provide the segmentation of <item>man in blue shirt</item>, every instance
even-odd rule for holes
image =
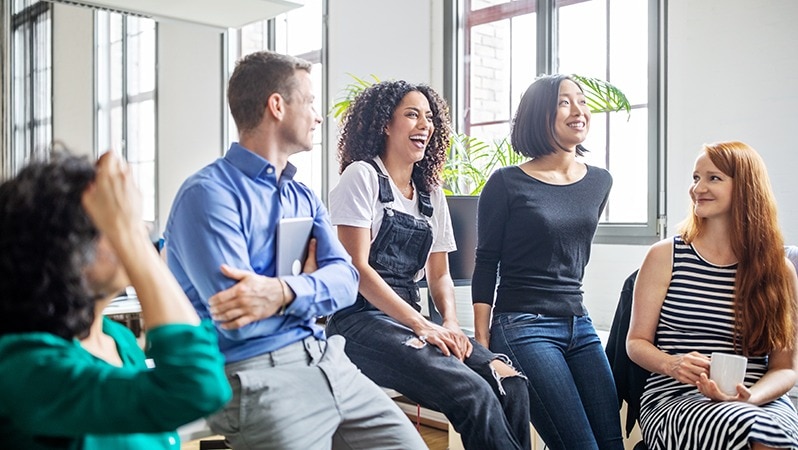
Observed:
[[[293,179],[297,169],[287,161],[291,154],[311,150],[313,131],[323,121],[315,109],[309,62],[270,52],[257,52],[240,59],[228,83],[228,102],[239,131],[240,143],[233,143],[226,155],[187,178],[176,196],[165,230],[165,246],[168,264],[201,317],[213,317],[234,397],[224,410],[208,419],[212,430],[225,436],[233,448],[269,448],[292,449],[334,448],[427,448],[411,423],[382,390],[362,374],[344,354],[344,341],[334,336],[327,341],[314,319],[353,304],[357,292],[358,274],[332,229],[325,206],[309,188]],[[313,241],[304,274],[276,278],[275,229],[280,218],[313,217]]]

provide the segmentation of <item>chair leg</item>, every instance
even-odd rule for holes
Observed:
[[[212,440],[201,440],[199,444],[199,450],[229,450],[230,448],[224,439],[214,439]]]

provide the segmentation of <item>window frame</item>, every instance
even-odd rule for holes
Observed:
[[[454,127],[468,133],[464,113],[469,108],[470,84],[470,65],[464,61],[470,38],[470,27],[481,24],[535,12],[537,29],[536,66],[537,73],[552,73],[556,68],[558,26],[556,0],[510,1],[480,9],[473,13],[469,11],[471,0],[446,0],[444,6],[444,34],[445,44],[444,56],[449,65],[444,67],[445,90],[444,95],[452,106]],[[665,22],[667,15],[665,0],[648,0],[648,89],[647,184],[646,223],[600,222],[594,241],[599,244],[651,244],[664,236],[665,228],[665,161],[664,157],[666,120],[664,96],[665,92]],[[564,0],[560,7],[586,0]],[[511,105],[512,110],[518,105]]]
[[[159,204],[159,150],[158,129],[159,118],[158,97],[158,78],[157,74],[158,60],[158,24],[156,20],[134,14],[105,10],[95,10],[93,15],[94,27],[94,78],[94,102],[94,109],[93,117],[94,127],[94,151],[95,157],[109,149],[101,148],[100,129],[111,125],[110,123],[100,124],[100,112],[103,108],[107,108],[107,115],[115,107],[120,107],[122,145],[121,149],[115,149],[127,162],[129,153],[130,132],[129,125],[129,109],[131,105],[152,100],[153,104],[153,187],[153,212],[152,225],[154,230],[160,229]],[[100,82],[99,78],[100,62],[100,14],[121,14],[121,78],[120,82],[121,96],[118,100],[111,100],[106,104],[101,104],[98,92]],[[130,19],[144,19],[153,20],[154,45],[153,52],[153,66],[155,70],[152,91],[141,92],[131,95],[128,91],[128,82],[130,77],[128,52],[129,42],[128,23]],[[110,82],[112,62],[109,56],[107,69],[109,74],[106,81]]]
[[[53,8],[50,2],[40,0],[28,4],[20,11],[14,12],[15,2],[6,2],[3,14],[8,14],[8,31],[6,35],[8,42],[8,68],[4,75],[8,77],[8,101],[6,110],[8,114],[4,126],[8,126],[7,134],[8,144],[4,151],[3,160],[3,172],[10,176],[19,171],[29,160],[47,158],[53,142],[53,12]],[[25,80],[24,84],[25,92],[21,93],[15,89],[17,66],[17,42],[15,37],[18,27],[26,27],[23,46],[25,54],[23,58]],[[30,105],[24,108],[24,120],[18,121],[16,103],[19,97],[31,99],[24,101]],[[41,111],[38,107],[43,107],[50,113],[45,118],[37,117]],[[45,67],[49,72],[49,76],[41,78],[36,75]],[[18,124],[22,126],[23,142],[17,140]],[[40,55],[36,52],[40,43],[44,46],[44,55]],[[42,32],[46,34],[43,43],[37,40]],[[45,98],[44,102],[31,100]],[[46,86],[40,86],[42,81]],[[43,61],[44,67],[40,66]]]

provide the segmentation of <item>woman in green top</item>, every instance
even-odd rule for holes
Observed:
[[[199,318],[151,244],[141,218],[141,199],[126,163],[108,152],[93,167],[86,158],[58,154],[49,162],[34,162],[0,186],[0,448],[51,449],[179,449],[179,438],[174,431],[178,426],[218,410],[231,396],[213,330]],[[102,317],[102,309],[128,284],[135,286],[148,330],[146,357],[153,360],[154,368],[149,369],[131,331]]]

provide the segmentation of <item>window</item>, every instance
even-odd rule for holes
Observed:
[[[267,49],[305,59],[313,64],[311,72],[316,102],[314,106],[319,114],[323,114],[327,105],[323,105],[324,93],[324,66],[323,62],[324,10],[325,0],[306,0],[303,6],[269,20],[254,23],[237,30],[231,30],[229,34],[229,70],[232,74],[237,59],[244,55],[257,51]],[[309,152],[304,152],[293,155],[289,161],[299,169],[295,178],[311,188],[322,198],[326,198],[325,170],[326,158],[322,143],[327,121],[315,129],[313,141],[313,149]],[[228,132],[231,142],[237,140],[237,132],[233,119],[229,116],[228,125]]]
[[[625,92],[633,106],[629,116],[623,113],[593,114],[590,134],[584,146],[591,151],[584,157],[587,163],[606,168],[613,174],[614,184],[598,233],[597,242],[651,242],[657,235],[658,99],[658,0],[461,0],[462,46],[461,87],[462,117],[458,118],[465,133],[489,141],[508,137],[515,110],[522,95],[530,83],[541,73],[571,73],[608,80]]]
[[[95,14],[96,46],[96,147],[100,153],[110,150],[116,151],[128,161],[143,198],[143,219],[157,225],[156,107],[156,26],[154,20],[98,10]]]
[[[30,159],[40,159],[46,157],[52,142],[52,16],[50,3],[36,0],[16,0],[5,3],[10,7],[11,31],[10,60],[11,64],[10,147],[4,158],[7,173],[17,173]]]

